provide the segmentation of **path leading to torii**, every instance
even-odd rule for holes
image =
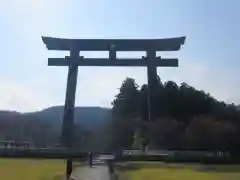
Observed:
[[[105,158],[97,157],[99,158],[94,159],[93,162],[93,167],[85,166],[78,167],[74,169],[71,175],[71,180],[111,180],[111,179],[108,167],[106,163],[105,162]]]

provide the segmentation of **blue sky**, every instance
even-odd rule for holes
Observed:
[[[175,0],[68,0],[0,0],[0,34],[1,38],[0,51],[1,56],[0,77],[0,109],[17,110],[22,112],[39,110],[50,106],[64,104],[67,72],[67,67],[47,67],[47,57],[64,57],[67,52],[48,52],[41,40],[41,36],[48,36],[70,38],[162,38],[180,36],[187,36],[186,43],[179,52],[159,53],[164,57],[179,57],[180,68],[158,68],[158,73],[163,81],[173,80],[179,83],[184,81],[195,87],[206,91],[218,99],[229,102],[240,103],[240,82],[238,78],[240,67],[240,10],[240,1],[234,0],[187,0],[183,1]],[[135,78],[138,84],[146,83],[146,69],[142,68],[93,68],[79,68],[78,85],[76,97],[76,105],[97,106],[109,107],[114,95],[118,92],[121,82],[126,76]]]

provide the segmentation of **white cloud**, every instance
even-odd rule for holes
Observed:
[[[17,111],[22,112],[34,111],[42,109],[39,107],[45,107],[47,103],[48,105],[49,98],[46,97],[42,94],[34,89],[29,88],[29,86],[24,86],[23,84],[19,84],[15,82],[1,82],[0,85],[0,93],[1,97],[0,104],[0,109]]]

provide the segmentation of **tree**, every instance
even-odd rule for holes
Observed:
[[[123,82],[120,88],[120,92],[116,95],[116,97],[113,102],[113,110],[112,108],[113,116],[113,126],[114,130],[113,134],[114,138],[114,143],[115,149],[127,148],[131,148],[133,139],[132,139],[134,132],[134,118],[139,117],[140,106],[139,105],[139,92],[138,87],[134,79],[128,78],[126,78]]]
[[[113,106],[113,112],[117,114],[122,117],[134,117],[138,116],[139,112],[139,95],[138,86],[133,78],[126,78],[123,82],[120,88],[120,91],[116,96],[112,104]]]

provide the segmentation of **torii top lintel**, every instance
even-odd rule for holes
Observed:
[[[42,37],[42,39],[48,50],[68,50],[89,51],[108,51],[113,46],[116,51],[144,51],[148,50],[163,51],[175,51],[179,50],[184,43],[186,38],[186,37],[169,38],[163,39],[66,39],[60,38],[46,37]]]

